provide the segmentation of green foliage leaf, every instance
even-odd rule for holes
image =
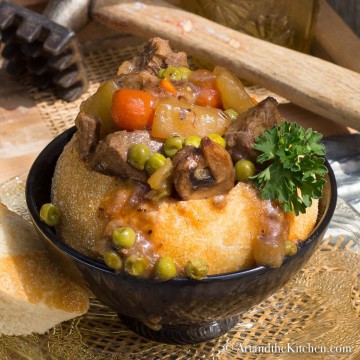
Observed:
[[[256,161],[261,164],[269,162],[268,167],[251,178],[254,182],[254,187],[259,190],[261,198],[273,201],[275,200],[282,204],[284,211],[294,211],[296,215],[305,212],[307,207],[311,206],[313,199],[321,198],[323,186],[325,182],[324,177],[328,170],[324,165],[325,146],[321,143],[322,135],[311,129],[306,129],[295,123],[283,122],[282,124],[273,127],[265,131],[262,135],[258,136],[253,147],[261,153]]]

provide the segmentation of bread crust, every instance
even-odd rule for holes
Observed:
[[[71,246],[80,252],[88,256],[97,256],[97,253],[93,250],[97,240],[101,238],[107,221],[98,216],[99,203],[106,193],[117,187],[117,182],[116,178],[104,175],[95,171],[89,169],[81,159],[78,149],[78,140],[76,134],[65,148],[58,161],[55,170],[52,185],[52,202],[59,207],[61,214],[61,221],[57,229],[58,234]]]
[[[146,234],[155,252],[162,256],[171,256],[182,269],[188,261],[194,258],[203,258],[209,265],[209,274],[220,274],[254,266],[253,249],[254,240],[263,232],[265,218],[264,203],[250,184],[239,183],[227,194],[216,198],[182,201],[164,201],[156,211],[135,211],[123,217],[123,226],[129,226],[138,232]],[[99,219],[95,220],[101,200],[105,193],[114,189],[120,184],[114,178],[97,173],[89,169],[79,157],[75,138],[66,148],[57,165],[53,183],[53,201],[60,209],[64,216],[58,229],[60,234],[68,244],[81,252],[91,255],[91,250],[100,240],[106,224]],[[318,205],[316,200],[306,214],[296,217],[292,214],[288,215],[291,240],[304,240],[312,230],[316,222]],[[216,203],[221,200],[221,205]],[[77,207],[75,212],[73,206]]]
[[[13,335],[27,335],[34,332],[41,333],[45,332],[55,325],[61,322],[83,314],[89,309],[89,291],[75,282],[63,271],[59,265],[53,262],[42,242],[37,235],[34,227],[17,214],[11,211],[4,205],[0,203],[0,319],[0,334]]]

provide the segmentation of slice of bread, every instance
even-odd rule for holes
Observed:
[[[0,203],[0,334],[11,335],[25,335],[33,333],[44,333],[57,324],[83,314],[89,309],[89,291],[73,281],[62,271],[60,266],[52,262],[42,242],[38,237],[34,228],[19,215],[11,211],[4,205]]]

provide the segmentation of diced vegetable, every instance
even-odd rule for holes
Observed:
[[[196,136],[191,136],[187,138],[186,138],[184,142],[184,145],[187,146],[192,146],[198,148],[200,147],[201,139],[200,137]]]
[[[129,149],[128,151],[127,160],[130,165],[139,170],[144,170],[145,165],[147,161],[150,157],[151,155],[151,151],[148,146],[147,146],[143,144],[133,144]]]
[[[145,196],[146,198],[151,200],[155,202],[159,201],[162,198],[170,195],[172,191],[172,187],[171,178],[173,166],[172,167],[172,162],[170,158],[166,158],[165,164],[160,168],[159,168],[150,176],[148,180],[148,184],[150,185],[151,189]]]
[[[191,70],[189,68],[185,67],[175,67],[171,66],[165,69],[161,69],[158,74],[159,78],[168,78],[172,80],[179,81],[183,80],[183,81],[188,79],[189,75],[191,74]]]
[[[145,169],[148,174],[151,175],[158,169],[165,165],[166,159],[163,155],[159,153],[155,153],[154,155],[150,156],[150,158],[146,161],[145,165]]]
[[[212,87],[216,80],[216,76],[211,71],[204,69],[200,69],[193,71],[189,76],[189,81],[194,84],[198,86],[201,86]]]
[[[254,242],[254,258],[257,264],[272,268],[280,267],[282,263],[285,256],[285,243],[281,237],[261,236],[263,237],[257,237]]]
[[[208,107],[203,107],[186,103],[173,98],[169,98],[159,102],[156,108],[152,128],[152,136],[157,138],[164,139],[168,138],[174,135],[179,135],[183,137],[196,136],[203,137],[210,133],[216,133],[222,135],[225,133],[227,127],[231,121],[220,109]]]
[[[292,256],[296,254],[297,252],[297,245],[294,241],[288,240],[286,240],[285,243],[285,255],[288,256]]]
[[[230,108],[224,111],[224,113],[229,116],[229,118],[233,121],[237,120],[238,114],[236,111]]]
[[[209,134],[208,137],[214,142],[218,144],[224,148],[226,148],[226,142],[224,138],[217,134]]]
[[[216,76],[212,72],[203,69],[199,69],[191,73],[189,77],[189,81],[199,87],[198,93],[196,101],[196,105],[203,106],[207,106],[219,108],[222,106],[221,95],[217,87],[216,82]]]
[[[146,258],[140,254],[133,254],[128,257],[125,261],[125,265],[124,267],[126,272],[131,275],[136,276],[140,276],[144,275],[145,269],[146,271],[147,262]]]
[[[222,67],[218,66],[214,68],[214,73],[216,76],[216,83],[221,95],[222,102],[224,109],[233,109],[239,114],[254,106],[254,104],[250,96],[246,92],[242,83],[238,78],[229,71]]]
[[[159,168],[149,177],[148,182],[152,189],[159,190],[166,189],[169,185],[169,179],[171,175],[172,171],[172,164],[171,159],[167,158],[165,163],[163,166]]]
[[[196,259],[191,260],[186,264],[185,268],[185,272],[187,276],[191,278],[196,280],[200,280],[204,278],[207,275],[209,267],[208,265],[203,259],[199,258],[194,258]]]
[[[165,78],[160,81],[160,86],[164,89],[169,93],[172,94],[176,94],[177,91],[176,90],[175,86],[171,83],[170,79],[166,78]]]
[[[154,100],[151,94],[145,91],[133,89],[120,89],[114,93],[112,101],[111,111],[112,119],[118,128],[130,131],[138,129],[142,129],[151,126],[153,120],[154,110],[153,104]]]
[[[199,93],[199,94],[196,100],[196,105],[208,107],[221,108],[222,104],[221,95],[219,91],[215,87],[211,88],[201,87]]]
[[[171,279],[175,277],[177,273],[176,267],[174,262],[170,257],[166,256],[161,258],[160,258],[155,268],[156,278],[162,281],[166,281]]]
[[[122,248],[130,248],[134,246],[136,239],[136,234],[132,228],[128,227],[120,227],[122,228],[118,228],[113,232],[112,236],[112,240],[113,244],[117,249]]]
[[[166,156],[171,158],[182,148],[184,143],[184,139],[182,137],[178,136],[174,136],[167,139],[166,140],[163,147],[163,150]]]
[[[40,219],[48,225],[51,226],[55,226],[59,224],[61,217],[60,209],[51,203],[45,203],[47,204],[43,204],[40,210]]]
[[[112,119],[111,112],[111,108],[113,93],[119,89],[113,80],[108,80],[101,84],[96,92],[86,100],[81,103],[80,108],[80,112],[84,112],[85,114],[95,116],[99,118],[101,122],[101,137],[103,137],[107,134],[115,130],[116,127]]]
[[[255,174],[255,166],[251,161],[244,159],[240,159],[242,160],[237,161],[235,165],[235,177],[236,181],[244,181],[249,180],[247,179]]]
[[[123,265],[123,264],[122,260],[120,256],[116,251],[110,250],[111,251],[107,251],[103,254],[103,258],[105,263],[108,267],[117,271],[119,271],[122,269]]]

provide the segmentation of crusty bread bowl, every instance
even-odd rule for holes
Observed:
[[[230,272],[249,267],[255,264],[253,253],[255,239],[260,235],[266,220],[264,205],[267,201],[260,199],[250,184],[239,183],[228,193],[216,198],[182,201],[163,201],[158,209],[149,212],[135,211],[123,217],[125,223],[137,232],[145,232],[155,251],[161,256],[170,256],[181,269],[191,258],[203,258],[209,265],[209,275]],[[80,159],[76,134],[59,158],[53,179],[52,192],[52,201],[60,210],[62,214],[61,222],[57,228],[60,236],[71,246],[80,252],[93,257],[100,256],[97,250],[107,223],[99,215],[99,207],[105,195],[121,185],[121,179],[101,174],[92,170]],[[292,213],[288,213],[290,239],[298,241],[305,239],[313,229],[317,219],[318,201],[313,201],[313,205],[305,213],[295,217]]]
[[[320,177],[327,171],[320,156],[324,155],[323,145],[317,143],[322,136],[287,122],[279,114],[277,101],[272,96],[258,102],[247,94],[241,81],[224,67],[216,66],[213,71],[202,69],[190,70],[185,53],[172,51],[167,40],[153,37],[144,44],[142,53],[120,66],[117,76],[102,83],[94,94],[82,103],[75,123],[78,130],[74,138],[66,147],[57,164],[52,187],[52,202],[60,211],[62,218],[56,229],[65,242],[83,254],[103,260],[108,267],[116,271],[124,270],[133,275],[168,280],[176,276],[187,276],[200,279],[207,275],[225,273],[258,265],[275,268],[281,266],[284,256],[297,253],[296,243],[307,238],[317,222],[318,200],[324,180]],[[131,233],[123,238],[122,231]]]

